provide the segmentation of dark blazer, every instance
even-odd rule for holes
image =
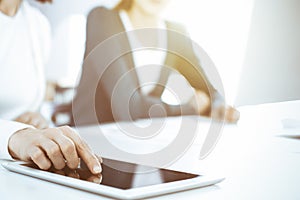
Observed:
[[[160,105],[166,110],[164,111],[158,108],[152,110],[151,117],[159,117],[185,114],[188,115],[198,114],[192,101],[186,105],[176,106],[167,105],[160,100],[163,88],[158,86],[152,91],[150,96],[145,96],[137,89],[139,85],[137,74],[130,70],[134,69],[134,64],[132,54],[128,53],[115,59],[107,66],[106,60],[113,55],[123,52],[124,49],[130,49],[130,45],[127,37],[122,37],[110,42],[107,39],[117,34],[125,31],[124,27],[117,11],[107,9],[102,7],[98,7],[91,11],[88,17],[87,24],[87,32],[85,58],[85,62],[82,70],[82,74],[73,103],[73,115],[77,125],[93,124],[99,122],[110,122],[122,120],[126,121],[133,119],[149,117],[149,109],[154,105]],[[194,88],[204,91],[212,97],[215,96],[216,90],[209,82],[193,50],[191,41],[186,37],[182,37],[178,38],[175,31],[186,34],[183,27],[174,23],[166,22],[167,29],[174,31],[167,34],[168,49],[176,49],[183,57],[167,52],[165,65],[170,67],[182,74]],[[167,82],[170,71],[162,69],[159,83],[163,85]],[[99,50],[95,47],[103,42],[108,45]],[[124,75],[130,71],[130,72],[124,79]],[[118,83],[118,89],[115,88]]]

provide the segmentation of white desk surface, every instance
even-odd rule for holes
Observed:
[[[199,199],[204,200],[227,199],[234,199],[238,200],[253,199],[300,199],[300,140],[286,138],[279,136],[285,133],[294,130],[283,130],[281,123],[282,119],[289,118],[300,119],[300,101],[287,102],[252,106],[240,108],[241,114],[241,118],[238,125],[229,125],[225,126],[221,137],[215,149],[206,159],[202,160],[197,159],[200,149],[199,145],[194,145],[189,149],[185,155],[169,168],[194,172],[200,171],[215,172],[225,175],[226,179],[218,185],[160,196],[154,199]],[[87,199],[91,200],[96,199],[109,199],[101,196],[32,178],[7,171],[0,167],[0,200],[6,200],[11,199],[34,200],[73,199],[71,200]]]

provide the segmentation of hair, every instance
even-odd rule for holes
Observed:
[[[114,8],[114,10],[120,11],[118,10],[123,10],[127,11],[130,10],[133,4],[133,0],[121,0]]]

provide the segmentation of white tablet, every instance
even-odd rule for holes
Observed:
[[[225,178],[217,177],[213,177],[205,175],[194,174],[182,172],[143,166],[135,164],[108,159],[104,159],[102,166],[102,171],[101,175],[96,176],[90,173],[84,165],[76,170],[72,170],[66,167],[62,170],[51,169],[47,171],[40,170],[33,164],[21,162],[12,162],[2,163],[3,167],[11,171],[37,178],[52,182],[86,191],[105,196],[121,199],[137,199],[155,196],[175,192],[212,185],[222,181]]]

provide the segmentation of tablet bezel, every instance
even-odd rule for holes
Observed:
[[[26,164],[26,162],[17,161],[13,162],[1,163],[3,167],[10,171],[18,173],[36,178],[58,184],[74,188],[104,196],[116,198],[121,199],[137,199],[156,196],[181,191],[213,185],[220,182],[225,179],[222,177],[218,177],[203,175],[193,178],[171,182],[141,187],[129,189],[121,189],[99,184],[97,184],[74,178],[52,173],[50,172],[32,168],[30,167],[24,166],[21,164]]]

